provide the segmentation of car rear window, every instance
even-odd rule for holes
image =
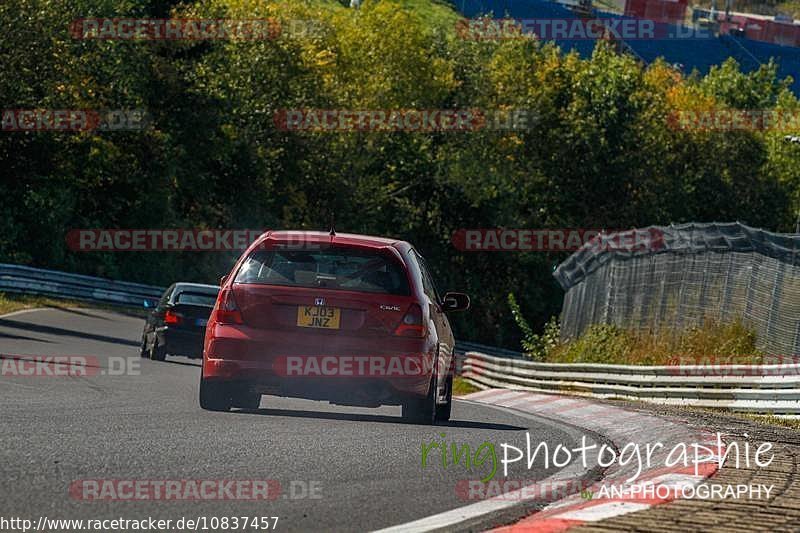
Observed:
[[[214,307],[217,296],[214,294],[210,294],[190,292],[181,292],[176,296],[175,301],[178,304],[183,304],[210,307]]]
[[[247,258],[233,282],[347,290],[399,295],[410,295],[408,283],[404,268],[394,258],[382,253],[340,248],[327,248],[323,250],[260,250],[254,252]]]

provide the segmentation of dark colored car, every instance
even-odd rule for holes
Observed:
[[[422,256],[408,242],[362,235],[280,231],[265,233],[250,246],[225,279],[206,331],[200,390],[200,404],[203,409],[228,411],[231,407],[258,408],[262,394],[296,397],[354,406],[402,405],[403,418],[426,423],[450,419],[453,373],[455,364],[453,336],[446,312],[468,309],[470,298],[457,292],[439,296]]]
[[[182,355],[194,358],[200,358],[202,354],[205,329],[220,288],[214,285],[187,283],[175,283],[166,290],[153,310],[147,317],[142,336],[141,356],[154,360],[163,361],[167,355]]]

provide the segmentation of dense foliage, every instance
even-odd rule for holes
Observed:
[[[612,324],[596,324],[589,327],[579,338],[549,346],[539,360],[556,363],[591,363],[637,365],[713,365],[782,363],[782,356],[768,356],[756,347],[756,334],[738,321],[725,324],[707,321],[700,325],[678,331],[672,330],[657,331],[634,331],[621,328]]]
[[[461,40],[455,31],[457,15],[443,4],[424,1],[366,1],[358,11],[333,1],[206,0],[175,5],[167,0],[4,0],[0,5],[0,22],[6,30],[0,49],[0,98],[4,109],[147,109],[154,126],[143,132],[1,133],[0,260],[157,284],[175,280],[214,281],[236,258],[228,253],[76,253],[68,250],[63,237],[71,228],[326,228],[333,213],[340,231],[396,236],[413,241],[427,258],[442,288],[465,290],[473,295],[474,310],[455,321],[460,338],[518,347],[519,334],[506,299],[511,291],[537,331],[560,309],[561,291],[550,274],[564,254],[459,252],[449,241],[457,228],[619,228],[687,221],[738,220],[774,231],[792,230],[798,202],[800,152],[777,132],[712,132],[677,130],[668,126],[670,112],[721,107],[798,109],[798,102],[770,65],[744,75],[732,61],[703,76],[685,76],[662,62],[645,66],[601,43],[588,61],[533,40],[481,42]],[[358,109],[526,109],[537,117],[529,130],[512,132],[346,133],[280,131],[272,120],[276,111],[293,108]],[[71,39],[67,24],[79,17],[164,17],[274,18],[315,21],[315,32],[259,41],[112,41]]]

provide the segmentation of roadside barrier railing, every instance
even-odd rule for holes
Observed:
[[[109,304],[141,307],[155,305],[166,288],[156,286],[112,280],[102,278],[9,264],[0,264],[0,292],[19,293],[88,301]]]
[[[609,399],[630,399],[662,404],[721,409],[756,414],[770,414],[788,417],[800,417],[800,363],[756,365],[721,365],[711,364],[663,366],[646,366],[595,364],[555,364],[497,357],[471,351],[466,353],[460,366],[461,375],[469,382],[481,388],[504,388],[547,393],[561,393]]]

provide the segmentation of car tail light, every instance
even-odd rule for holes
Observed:
[[[234,298],[233,291],[230,289],[224,289],[221,295],[219,305],[215,313],[215,321],[220,323],[237,324],[242,324],[243,320],[240,311]]]
[[[398,326],[395,331],[395,335],[407,337],[418,337],[420,338],[425,336],[425,327],[423,323],[423,317],[422,308],[417,304],[411,304],[411,305]]]
[[[183,316],[180,314],[168,309],[165,313],[164,318],[164,323],[170,325],[177,325],[183,322]]]

